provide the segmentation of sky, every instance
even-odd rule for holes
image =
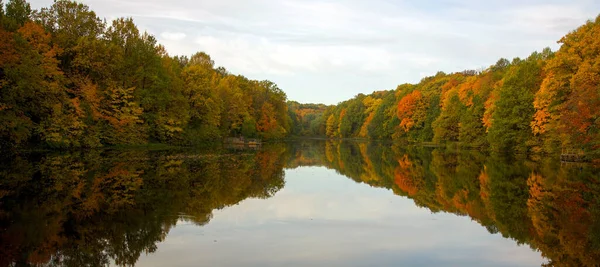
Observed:
[[[208,53],[218,66],[223,66],[232,73],[258,80],[271,80],[287,93],[288,99],[306,103],[335,104],[361,93],[394,89],[400,84],[417,82],[440,71],[449,73],[470,69],[485,69],[501,58],[525,57],[546,47],[559,48],[558,40],[570,31],[575,29],[600,13],[600,0],[513,0],[491,1],[465,0],[344,0],[169,0],[82,0],[102,18],[110,20],[121,17],[132,17],[140,29],[153,34],[171,55],[190,55],[200,51]],[[30,0],[32,7],[37,9],[51,5],[53,0]]]

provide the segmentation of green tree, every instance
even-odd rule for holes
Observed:
[[[24,0],[9,0],[6,6],[6,11],[2,11],[3,14],[0,22],[4,28],[10,31],[15,31],[23,26],[27,22],[31,20],[32,10],[28,2]],[[4,6],[3,5],[0,1],[0,6]]]
[[[529,143],[532,137],[532,133],[530,125],[534,113],[533,100],[534,94],[539,90],[542,79],[542,70],[544,62],[542,56],[538,53],[534,53],[525,60],[513,65],[504,79],[504,83],[500,91],[500,97],[496,104],[496,109],[493,115],[493,123],[489,131],[488,138],[491,148],[496,151],[511,152],[509,151],[523,152],[527,152],[530,145]]]
[[[433,124],[434,132],[434,136],[433,140],[436,142],[444,142],[448,141],[453,142],[458,141],[459,137],[460,127],[461,126],[460,121],[465,109],[458,96],[456,91],[451,91],[449,97],[448,95],[444,103],[442,111],[440,115],[437,119]]]
[[[201,140],[205,140],[219,137],[219,125],[220,121],[222,104],[216,92],[213,88],[212,77],[214,75],[213,64],[214,64],[208,55],[204,53],[198,53],[191,57],[189,63],[184,69],[182,73],[184,84],[184,89],[183,93],[188,99],[190,116],[190,121],[186,130],[187,138],[188,141]]]

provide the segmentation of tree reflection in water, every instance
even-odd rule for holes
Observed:
[[[316,145],[306,142],[290,147],[292,155],[286,166],[291,167],[318,165],[333,169],[357,182],[390,189],[396,194],[413,199],[416,205],[427,208],[434,212],[446,212],[469,217],[483,226],[491,233],[499,233],[504,237],[538,250],[549,260],[548,266],[596,266],[600,260],[600,167],[584,164],[562,164],[556,157],[534,160],[507,155],[488,155],[475,151],[462,151],[414,146],[402,147],[384,143],[330,141]]]
[[[16,157],[3,161],[0,173],[2,180],[0,191],[0,266],[47,264],[61,266],[95,266],[106,265],[112,260],[119,265],[134,265],[142,253],[152,253],[157,249],[156,244],[165,239],[169,231],[180,219],[202,225],[209,222],[213,210],[233,205],[247,198],[268,198],[284,186],[283,157],[284,147],[278,146],[256,152],[232,153],[226,152],[209,154],[141,151],[94,151],[55,155],[32,155]]]
[[[248,198],[269,198],[284,187],[284,169],[305,166],[322,166],[333,169],[359,183],[390,189],[397,195],[413,199],[416,205],[427,208],[434,212],[446,212],[471,218],[492,232],[539,250],[550,260],[549,265],[568,266],[592,266],[600,261],[600,169],[589,165],[564,165],[551,158],[534,161],[523,158],[484,154],[474,151],[457,151],[419,147],[402,147],[384,143],[328,141],[301,141],[292,143],[266,145],[258,151],[222,151],[207,153],[192,151],[152,151],[138,150],[116,151],[92,151],[57,154],[31,153],[4,159],[0,168],[0,260],[0,266],[18,266],[46,264],[60,266],[86,266],[106,265],[113,261],[118,265],[134,265],[143,253],[153,253],[179,220],[202,226],[210,221],[213,210],[226,208]]]

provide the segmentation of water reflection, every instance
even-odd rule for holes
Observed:
[[[467,217],[494,233],[541,252],[549,261],[549,265],[566,266],[592,266],[600,261],[600,170],[587,165],[565,165],[550,159],[535,161],[486,155],[472,151],[455,151],[418,147],[403,147],[382,143],[306,141],[292,143],[266,145],[258,151],[222,150],[202,153],[194,151],[93,151],[63,154],[27,154],[3,160],[0,174],[0,266],[18,266],[47,264],[57,266],[84,266],[149,264],[141,256],[157,252],[158,244],[169,236],[176,236],[187,227],[210,229],[222,227],[221,232],[231,231],[226,221],[211,220],[215,211],[223,218],[234,216],[237,226],[250,216],[244,213],[253,206],[270,205],[262,220],[278,220],[273,214],[306,215],[320,209],[338,224],[317,235],[316,230],[296,225],[297,232],[291,234],[287,228],[278,227],[282,222],[251,230],[262,233],[262,244],[268,244],[270,235],[295,235],[290,244],[301,250],[303,237],[326,243],[326,235],[343,230],[343,223],[373,216],[367,208],[353,214],[346,214],[319,196],[342,194],[355,206],[361,204],[352,200],[359,199],[386,214],[395,208],[409,210],[405,200],[397,197],[396,207],[388,207],[374,195],[370,195],[363,185],[353,189],[338,181],[326,186],[329,180],[305,180],[300,184],[286,186],[287,192],[281,193],[284,183],[284,168],[293,175],[312,176],[312,170],[306,166],[320,166],[332,169],[358,183],[391,190],[397,195],[407,197],[416,205],[437,213],[448,213],[454,220]],[[284,201],[287,195],[304,187],[307,191],[293,201]],[[376,232],[364,230],[359,243],[377,236]],[[421,242],[436,242],[435,236],[445,235],[438,229]],[[245,199],[257,199],[244,202],[244,208],[232,207]],[[390,252],[390,247],[382,246],[378,255]],[[390,225],[405,226],[402,222],[395,220]],[[320,187],[320,194],[306,195]],[[281,197],[264,201],[276,194]],[[348,236],[356,235],[357,226]],[[377,243],[397,242],[392,239]],[[311,263],[320,264],[315,257]],[[301,208],[311,203],[310,209]]]
[[[451,151],[419,147],[399,147],[382,144],[347,142],[328,142],[322,154],[320,147],[306,153],[304,148],[297,151],[291,166],[309,164],[316,159],[310,155],[320,155],[320,164],[331,168],[356,181],[378,187],[391,188],[395,194],[413,199],[416,205],[427,208],[434,212],[448,212],[460,215],[468,215],[492,233],[500,233],[503,237],[513,239],[519,244],[524,244],[541,251],[543,256],[549,259],[549,266],[596,266],[600,260],[600,168],[583,164],[563,164],[552,158],[543,159],[536,162],[527,159],[485,155],[475,151]]]
[[[213,153],[209,154],[137,151],[118,152],[114,151],[77,153],[60,155],[32,155],[28,157],[17,157],[3,162],[0,174],[2,178],[0,194],[0,266],[49,264],[60,266],[96,266],[107,265],[113,260],[118,265],[134,265],[142,253],[156,252],[156,243],[164,240],[172,227],[181,219],[199,225],[205,225],[211,219],[213,210],[233,205],[247,198],[268,198],[284,186],[282,152],[282,148],[248,153]]]

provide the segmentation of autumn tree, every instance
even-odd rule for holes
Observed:
[[[422,118],[423,113],[422,110],[424,106],[423,100],[423,96],[420,91],[416,90],[411,93],[403,97],[398,103],[397,111],[397,115],[400,120],[400,126],[402,130],[406,132],[410,131],[412,127],[419,123]]]
[[[381,104],[382,103],[382,99],[378,98],[374,98],[370,96],[368,96],[363,100],[363,104],[365,108],[365,114],[366,118],[360,129],[358,136],[361,137],[366,137],[369,135],[368,131],[371,123],[376,114],[376,112],[378,108]]]
[[[590,21],[564,37],[559,41],[562,45],[553,58],[549,60],[545,68],[546,75],[540,90],[536,93],[534,102],[535,114],[531,124],[534,134],[541,137],[546,151],[555,151],[559,148],[584,148],[593,150],[598,148],[598,117],[600,113],[597,88],[600,83],[598,64],[600,57],[598,52],[600,48],[600,42],[598,37],[600,33],[600,15],[594,21]]]
[[[326,122],[327,127],[326,128],[326,133],[328,137],[336,137],[338,130],[338,125],[336,118],[334,114],[330,114]]]

